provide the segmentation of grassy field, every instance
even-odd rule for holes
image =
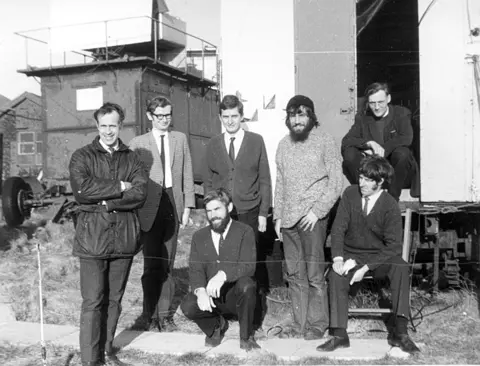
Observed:
[[[12,302],[17,320],[39,322],[37,247],[40,248],[42,270],[44,317],[46,323],[57,324],[66,324],[78,326],[81,300],[79,289],[79,260],[71,256],[73,237],[73,226],[71,222],[60,224],[45,223],[40,215],[36,215],[20,229],[9,229],[0,223],[0,293]],[[417,332],[410,332],[414,340],[426,344],[421,354],[405,361],[394,359],[379,360],[378,364],[397,364],[406,362],[410,364],[480,364],[480,322],[477,293],[471,288],[464,287],[463,289],[435,294],[424,293],[416,290],[412,292],[412,306]],[[272,356],[256,356],[247,360],[239,360],[230,356],[211,359],[199,354],[188,354],[180,357],[168,356],[154,356],[131,351],[121,351],[121,356],[127,361],[153,365],[166,364],[192,365],[205,364],[221,365],[228,364],[309,364],[332,363],[321,358],[307,359],[294,363],[283,362]],[[194,212],[192,224],[180,233],[177,258],[174,273],[177,283],[175,303],[179,303],[188,290],[188,258],[191,234],[206,223],[202,212]],[[123,311],[118,326],[125,329],[131,326],[142,311],[142,293],[140,280],[144,258],[140,254],[135,258],[123,302]],[[268,302],[268,313],[265,319],[262,333],[258,337],[272,336],[275,330],[288,325],[291,321],[290,309],[285,288],[272,289]],[[39,346],[24,347],[4,343],[0,348],[0,365],[38,365]],[[350,319],[348,332],[352,338],[386,338],[385,327],[380,320]],[[79,365],[78,349],[48,346],[49,365]],[[179,310],[174,319],[182,332],[200,333],[197,326],[185,319]],[[365,294],[356,298],[352,306],[375,303],[375,296]],[[230,335],[238,335],[238,324],[233,322],[229,330]]]

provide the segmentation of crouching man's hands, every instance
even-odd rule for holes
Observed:
[[[195,291],[195,293],[197,297],[197,304],[200,310],[205,311],[212,312],[212,308],[216,307],[213,301],[212,297],[209,296],[205,288],[200,288]]]
[[[206,290],[207,294],[211,297],[213,298],[217,298],[220,296],[220,292],[221,288],[226,281],[226,276],[225,272],[222,271],[218,271],[216,275],[210,279],[210,280],[207,285]]]

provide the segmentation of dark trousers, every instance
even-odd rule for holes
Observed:
[[[214,299],[215,308],[212,308],[212,312],[203,311],[199,309],[196,294],[190,293],[182,300],[181,308],[185,316],[196,323],[199,327],[208,337],[212,336],[215,329],[219,324],[220,315],[232,315],[238,317],[240,329],[240,338],[246,340],[253,334],[253,327],[254,311],[256,303],[256,281],[249,277],[242,277],[235,282],[229,283],[225,283],[221,290],[220,298]]]
[[[171,305],[175,294],[175,281],[172,274],[177,248],[177,241],[179,225],[172,189],[168,188],[163,191],[159,208],[154,222],[150,231],[146,232],[142,231],[141,238],[143,246],[144,264],[144,271],[141,279],[143,290],[143,314],[148,318],[155,318],[162,319],[172,315]]]
[[[268,292],[269,284],[268,272],[266,265],[266,251],[260,240],[260,234],[258,228],[259,207],[256,208],[245,213],[237,213],[235,209],[231,213],[231,218],[250,226],[254,232],[256,243],[257,260],[255,274],[255,278],[257,282],[259,293],[257,297],[257,301],[254,319],[255,328],[260,328],[267,311],[266,293]]]
[[[388,156],[386,158],[390,163],[394,169],[395,174],[388,190],[389,193],[398,201],[403,188],[408,188],[413,178],[415,168],[413,155],[410,149],[406,147],[398,147]],[[358,184],[358,171],[361,161],[365,156],[362,151],[354,147],[351,147],[346,149],[343,153],[344,162],[343,163],[345,175],[351,184]]]
[[[388,278],[390,282],[390,286],[392,295],[392,310],[394,315],[408,318],[410,309],[409,302],[409,265],[399,256],[389,258],[386,263],[381,265],[372,271],[374,279],[381,279]],[[350,271],[346,276],[341,276],[331,270],[329,274],[330,321],[330,328],[347,328],[348,316],[348,296],[350,288],[350,281],[354,274],[354,270]]]
[[[289,293],[292,304],[294,321],[300,332],[313,328],[317,329],[323,332],[327,329],[329,323],[328,302],[326,285],[324,275],[325,270],[324,245],[326,239],[327,219],[323,219],[317,221],[312,231],[306,231],[302,229],[298,223],[294,226],[290,228],[282,228],[282,232]]]
[[[121,302],[128,279],[133,258],[106,259],[84,259],[80,258],[80,287],[82,299],[82,303],[80,321],[80,349],[82,362],[96,362],[102,360],[105,351],[111,352],[116,329],[121,310]]]

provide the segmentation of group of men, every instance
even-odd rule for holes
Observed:
[[[343,169],[353,185],[343,193],[331,231],[333,263],[327,286],[324,274],[327,268],[324,251],[329,216],[343,189],[342,159],[333,138],[321,128],[311,99],[301,95],[294,96],[287,104],[285,124],[290,132],[278,144],[276,155],[277,174],[273,207],[276,234],[283,243],[289,295],[292,303],[293,323],[288,335],[309,340],[321,339],[329,327],[334,337],[316,348],[321,352],[349,346],[347,327],[349,286],[360,281],[369,270],[376,278],[389,277],[391,285],[394,316],[389,328],[388,343],[411,353],[419,351],[406,332],[409,309],[408,265],[401,259],[401,214],[397,203],[402,188],[409,183],[415,164],[410,148],[413,134],[408,109],[389,105],[390,95],[386,84],[374,83],[366,91],[367,109],[357,115],[354,125],[342,141]],[[173,105],[166,97],[157,97],[148,102],[146,114],[152,125],[152,131],[132,139],[128,148],[118,137],[125,117],[121,107],[113,103],[105,103],[94,115],[99,134],[92,143],[76,151],[71,157],[70,174],[72,190],[79,205],[73,253],[80,258],[80,279],[82,302],[80,332],[82,365],[125,365],[116,356],[112,345],[121,308],[121,302],[134,256],[143,249],[144,267],[142,278],[143,311],[133,328],[144,330],[173,331],[177,329],[173,320],[175,284],[172,274],[179,229],[189,224],[190,211],[195,205],[192,162],[186,136],[172,128]],[[184,298],[181,307],[185,316],[194,321],[206,335],[205,344],[210,347],[220,344],[228,327],[227,315],[238,316],[240,328],[240,347],[248,351],[260,347],[254,337],[265,313],[265,296],[268,289],[268,278],[260,233],[265,232],[272,199],[270,170],[264,140],[260,135],[242,129],[243,105],[236,96],[226,95],[220,104],[219,113],[225,132],[211,139],[206,150],[204,185],[204,204],[209,225],[195,232],[192,238],[189,268],[191,292]]]

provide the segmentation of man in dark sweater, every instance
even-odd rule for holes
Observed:
[[[272,199],[270,171],[265,144],[262,136],[242,129],[241,124],[243,117],[243,104],[235,95],[226,95],[220,104],[219,111],[219,117],[226,132],[212,138],[207,145],[205,174],[204,181],[204,190],[205,194],[213,189],[224,188],[229,192],[232,197],[233,203],[232,218],[248,225],[253,229],[257,245],[257,265],[255,275],[259,285],[260,296],[256,318],[256,325],[260,326],[265,310],[266,305],[265,294],[268,289],[268,275],[265,263],[266,255],[265,250],[259,242],[259,232],[266,232],[267,218]]]
[[[208,193],[204,199],[208,221],[210,225],[195,232],[192,239],[189,268],[190,286],[192,292],[187,295],[182,303],[181,308],[185,316],[195,322],[206,335],[205,342],[206,346],[214,347],[220,344],[229,325],[222,315],[234,315],[238,317],[240,328],[240,347],[247,351],[260,347],[254,339],[253,320],[256,301],[256,283],[253,278],[256,258],[255,241],[253,230],[247,225],[231,219],[229,214],[233,208],[230,196],[226,190],[221,188]]]
[[[389,277],[392,294],[393,323],[389,328],[388,343],[412,354],[420,351],[408,335],[407,330],[409,311],[409,266],[402,258],[402,223],[401,212],[395,199],[383,189],[392,181],[393,169],[386,159],[379,156],[373,155],[362,160],[359,170],[359,185],[348,186],[343,195],[332,228],[332,246],[333,268],[329,276],[330,322],[330,327],[333,331],[333,338],[317,347],[317,351],[332,351],[338,348],[350,346],[347,330],[348,310],[348,293],[351,285],[362,280],[365,274],[370,270],[375,279]]]
[[[365,91],[366,108],[355,116],[355,122],[342,141],[342,149],[344,172],[351,184],[358,184],[358,169],[363,156],[376,154],[387,159],[394,168],[395,176],[388,190],[391,195],[398,201],[402,190],[414,181],[418,167],[411,150],[413,131],[411,123],[411,112],[406,108],[399,106],[389,105],[391,98],[388,85],[384,83],[373,83]]]

